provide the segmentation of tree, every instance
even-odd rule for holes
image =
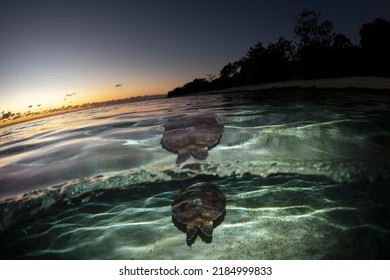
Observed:
[[[298,40],[298,47],[297,55],[299,62],[297,63],[296,76],[299,78],[316,78],[332,76],[332,65],[331,60],[332,52],[331,48],[334,40],[335,35],[333,31],[334,27],[331,21],[327,20],[320,22],[320,12],[304,9],[296,20],[296,24],[294,31]]]
[[[194,93],[204,91],[206,91],[210,89],[210,82],[208,81],[204,78],[195,78],[194,80],[188,83],[187,83],[181,87],[178,87],[173,90],[168,92],[168,97],[173,97],[183,95],[189,93]]]
[[[292,64],[295,57],[295,49],[291,41],[287,40],[281,36],[276,43],[270,43],[267,47],[263,56],[262,62],[264,70],[262,80],[265,82],[271,82],[285,80],[293,78]]]
[[[250,48],[242,59],[225,65],[221,70],[217,79],[214,75],[206,75],[207,79],[196,79],[170,92],[168,96],[174,96],[192,92],[255,84],[285,80],[295,78],[304,78],[302,79],[333,77],[356,75],[379,75],[390,76],[390,22],[382,19],[377,19],[372,22],[363,25],[360,31],[361,39],[360,43],[361,47],[354,46],[345,35],[335,33],[332,21],[320,19],[322,13],[311,10],[304,9],[296,19],[296,24],[294,31],[298,42],[292,42],[282,37],[275,43],[271,43],[266,47],[260,42]]]
[[[5,119],[6,119],[10,118],[13,114],[13,113],[9,111],[10,112],[4,113],[3,113],[1,118],[0,119],[0,120]]]
[[[301,13],[296,19],[296,25],[294,29],[295,34],[299,41],[299,46],[302,47],[307,46],[311,46],[330,47],[334,37],[334,26],[332,22],[328,20],[321,22],[319,20],[321,13],[313,10],[304,9]]]
[[[216,75],[214,74],[206,74],[206,75],[208,82],[212,82],[216,77]]]
[[[353,46],[349,38],[342,34],[336,34],[334,38],[332,48],[337,51],[346,50],[347,50],[353,47]]]
[[[376,18],[373,22],[364,24],[360,30],[360,35],[361,37],[360,44],[362,48],[367,49],[385,51],[389,51],[390,47],[390,22],[380,18]]]
[[[364,53],[365,62],[371,67],[371,74],[378,75],[390,76],[390,22],[380,18],[377,18],[372,22],[364,24],[360,30],[360,34],[361,38],[360,43],[362,49]]]
[[[275,43],[270,43],[267,48],[266,51],[267,54],[275,56],[284,59],[282,60],[290,61],[294,59],[295,57],[295,49],[291,41],[287,40],[283,37],[280,37],[278,41]]]
[[[264,56],[265,49],[262,43],[260,42],[258,42],[254,47],[250,47],[244,59],[243,58],[243,62],[254,64],[255,64],[261,61],[263,54]]]
[[[230,78],[237,74],[239,71],[239,64],[235,62],[236,63],[229,63],[222,68],[220,72],[220,77],[223,78]]]
[[[263,82],[265,67],[264,59],[265,55],[265,48],[261,42],[258,42],[254,47],[250,47],[246,54],[246,56],[236,63],[240,65],[240,71],[237,76],[238,83],[242,85],[254,84]]]
[[[330,55],[328,63],[331,65],[330,69],[332,76],[339,76],[361,75],[365,73],[361,69],[365,69],[363,64],[362,66],[361,53],[360,49],[352,44],[349,38],[342,34],[336,34],[334,38]]]

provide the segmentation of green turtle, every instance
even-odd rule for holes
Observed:
[[[195,236],[198,229],[200,229],[206,236],[211,237],[213,230],[213,222],[224,213],[226,205],[226,198],[219,188],[209,183],[198,183],[182,188],[178,196],[172,204],[172,214],[175,219],[186,226],[187,234],[187,240],[191,240]]]
[[[216,120],[216,115],[212,113],[199,114],[191,114],[175,116],[168,119],[168,121],[163,125],[165,130],[163,135],[162,142],[163,147],[178,154],[176,163],[179,164],[187,160],[192,155],[195,159],[203,160],[207,158],[208,154],[208,148],[217,145],[221,137],[224,128],[225,127]]]

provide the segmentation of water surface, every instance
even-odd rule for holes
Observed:
[[[37,259],[381,259],[390,257],[390,202],[389,179],[390,144],[390,101],[385,93],[363,92],[299,92],[282,91],[269,93],[238,93],[165,99],[113,106],[55,116],[18,124],[0,129],[0,172],[1,258]],[[223,221],[215,228],[212,242],[206,242],[199,237],[190,246],[186,243],[185,234],[172,221],[170,205],[181,187],[200,181],[207,181],[218,185],[229,201]],[[161,144],[164,123],[173,115],[214,112],[225,129],[219,143],[209,151],[209,157],[203,161],[191,158],[181,165],[175,164],[177,155],[164,149]]]

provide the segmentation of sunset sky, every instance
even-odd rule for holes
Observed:
[[[281,36],[293,40],[295,19],[304,7],[322,12],[322,19],[331,19],[334,23],[336,32],[345,34],[354,44],[359,44],[359,29],[363,23],[367,23],[378,17],[389,20],[390,10],[390,1],[330,1],[292,1],[288,0],[256,1],[203,1],[95,0],[34,1],[2,0],[0,6],[0,111],[21,112],[38,109],[38,104],[44,109],[149,94],[161,94],[192,80],[210,73],[218,75],[221,68],[227,63],[241,58],[249,48],[258,42],[268,43],[274,42]],[[121,87],[114,86],[123,83]]]

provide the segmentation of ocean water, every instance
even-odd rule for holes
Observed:
[[[364,91],[357,92],[274,90],[268,93],[237,93],[184,97],[125,104],[54,116],[18,124],[0,129],[0,259],[390,259],[390,98],[387,93]],[[181,188],[197,182],[210,182],[218,186],[227,198],[226,213],[215,226],[212,239],[203,238],[200,234],[191,242],[187,242],[184,229],[172,220],[171,205]],[[224,130],[219,143],[210,149],[206,160],[190,159],[179,165],[175,163],[177,155],[163,148],[161,142],[165,122],[176,114],[215,113]]]

